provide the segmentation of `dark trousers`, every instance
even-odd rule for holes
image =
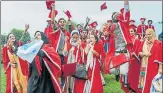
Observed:
[[[61,80],[61,85],[63,88],[65,81],[65,76],[64,78],[63,73],[62,71]],[[64,56],[63,55],[59,55],[61,60],[61,65],[64,65]]]

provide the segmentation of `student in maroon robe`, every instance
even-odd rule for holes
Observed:
[[[131,54],[131,59],[132,59],[129,65],[128,80],[130,89],[130,93],[135,92],[137,92],[135,91],[139,88],[137,87],[138,85],[139,76],[140,70],[140,64],[141,66],[140,59],[138,57],[138,51],[141,51],[139,50],[140,48],[141,43],[139,39],[138,40],[138,35],[136,33],[136,27],[134,25],[130,25],[130,29],[129,30],[131,39],[132,39],[133,44]]]
[[[129,26],[130,25],[135,25],[135,20],[130,20]]]
[[[97,29],[98,23],[96,21],[91,23],[93,28],[92,28],[94,33],[97,35],[98,35],[99,31]]]
[[[77,24],[77,29],[79,32],[80,34],[83,30],[83,26],[81,24]]]
[[[152,81],[157,74],[163,74],[162,69],[163,64],[162,57],[162,42],[158,40],[157,39],[155,31],[152,29],[147,29],[145,34],[145,38],[146,38],[141,47],[141,51],[139,52],[139,56],[141,61],[141,65],[139,79],[139,80],[138,86],[139,90],[135,92],[139,93],[150,93],[150,89],[151,87]]]
[[[81,43],[82,43],[80,39],[80,35],[78,31],[79,30],[73,30],[71,34],[71,37],[70,42],[66,42],[64,49],[64,53],[66,57],[67,56],[68,57],[67,62],[67,64],[76,63],[81,64],[85,64],[85,61],[86,57],[84,53],[84,48],[83,48]],[[66,89],[67,87],[66,91],[68,91],[65,93],[84,93],[84,90],[85,80],[80,79],[69,76],[68,76],[66,80]]]
[[[112,70],[111,72],[115,74],[116,75],[116,79],[118,82],[120,77],[119,73],[119,69],[123,69],[127,64],[123,64],[118,67],[114,68],[112,64],[115,64],[113,63],[112,63],[112,59],[115,55],[116,56],[120,55],[120,53],[125,53],[127,58],[129,49],[125,47],[127,46],[125,45],[131,44],[131,40],[129,36],[130,36],[128,32],[129,27],[130,15],[129,4],[127,0],[125,0],[124,3],[124,9],[123,7],[120,11],[120,13],[116,12],[113,13],[112,17],[113,23],[115,26],[115,28],[113,32],[114,33],[113,35],[114,37],[110,45],[109,51],[106,58],[106,64],[105,69],[106,67],[106,73],[110,73],[110,67],[111,69],[112,67],[111,71]],[[126,66],[125,68],[126,72],[128,69]],[[125,77],[127,77],[127,73],[125,73]],[[120,71],[121,73],[121,70]]]
[[[102,43],[103,41],[104,48],[106,55],[108,52],[110,43],[109,42],[110,38],[109,40],[109,30],[104,30],[103,32],[103,36],[101,37]]]
[[[89,34],[93,27],[92,28],[92,24],[88,24],[88,29],[89,33],[87,34]]]
[[[65,64],[66,60],[66,59],[63,54],[63,52],[65,41],[69,40],[67,41],[69,41],[70,37],[70,32],[65,29],[66,21],[64,18],[60,18],[56,24],[54,20],[55,18],[55,11],[54,13],[55,8],[55,4],[52,4],[52,8],[51,19],[51,30],[52,28],[51,32],[52,31],[49,35],[48,37],[50,41],[50,43],[55,50],[59,55],[61,60],[62,65]],[[64,83],[65,78],[64,78],[62,74],[61,82],[61,86],[64,87],[65,84]]]
[[[110,42],[111,42],[110,39],[113,39],[114,35],[113,37],[114,33],[113,32],[115,28],[115,25],[113,25],[112,20],[108,20],[107,22],[109,23],[106,25],[105,30],[103,30],[103,36],[101,38],[102,42],[103,41],[105,53],[107,54],[109,50]]]
[[[101,58],[99,57],[104,57],[101,55],[105,54],[103,52],[103,47],[98,43],[98,39],[97,35],[93,34],[89,36],[91,37],[90,38],[91,42],[88,43],[85,49],[85,53],[87,54],[87,62],[86,67],[88,70],[88,80],[86,82],[85,86],[84,90],[85,88],[85,93],[103,93],[103,87],[101,77],[100,71],[100,67],[102,63],[100,61]]]
[[[3,55],[2,57],[4,64],[4,68],[6,76],[6,93],[11,93],[15,92],[20,93],[26,93],[27,89],[27,77],[26,77],[28,74],[28,64],[23,60],[17,56],[16,57],[17,49],[18,47],[22,45],[22,44],[21,40],[24,38],[29,27],[29,25],[27,25],[26,24],[24,33],[22,37],[20,40],[16,40],[15,34],[11,33],[7,36],[7,45],[4,46],[2,50]],[[16,61],[13,61],[14,60]]]
[[[146,25],[146,29],[152,28],[155,32],[155,29],[153,25],[152,26],[153,21],[152,20],[148,20],[148,25]]]
[[[120,81],[122,85],[122,89],[126,92],[130,91],[127,89],[128,81],[127,82],[128,72],[129,62],[124,63],[126,64],[121,63],[121,64],[115,66],[114,64],[115,64],[120,61],[116,61],[118,62],[112,60],[112,59],[118,57],[116,56],[120,56],[121,53],[123,53],[125,54],[124,58],[125,56],[124,60],[127,59],[129,59],[130,51],[131,51],[131,47],[129,45],[133,44],[132,43],[129,32],[129,28],[130,14],[129,4],[128,0],[125,0],[124,3],[124,9],[123,7],[120,11],[120,13],[116,12],[113,13],[112,18],[114,25],[116,26],[114,31],[115,37],[113,41],[114,44],[110,44],[110,47],[109,52],[106,58],[106,64],[105,69],[106,67],[106,73],[109,72],[110,68],[113,68],[110,70],[114,70],[112,72],[117,76],[115,77],[118,82],[120,78]],[[121,78],[120,76],[121,73]]]
[[[87,44],[88,41],[89,43],[88,36],[88,29],[84,29],[81,33],[80,36],[81,34],[81,45],[83,48],[84,50]],[[84,62],[86,62],[86,58],[84,58]]]
[[[39,51],[32,63],[30,64],[29,69],[29,78],[28,82],[27,93],[62,93],[61,87],[58,79],[61,73],[61,62],[59,55],[55,52],[54,48],[49,45],[49,42],[47,37],[43,32],[37,31],[36,30],[35,36],[34,34],[36,40],[43,40],[44,42],[42,47]]]
[[[111,20],[107,20],[107,28],[108,26],[110,30],[112,25],[113,25],[113,21]]]
[[[44,32],[48,37],[49,41],[50,40],[49,35],[53,32],[51,23],[53,22],[51,21],[52,15],[52,10],[51,10],[48,17],[47,22],[47,26],[44,31]],[[58,12],[57,10],[53,10],[54,12],[55,18],[57,16]],[[57,24],[57,23],[56,19],[54,23]],[[57,25],[56,27],[53,29],[57,29]]]
[[[138,27],[137,30],[137,34],[139,35],[139,39],[143,40],[145,35],[146,27],[145,22],[146,18],[142,18],[140,19],[141,23]]]

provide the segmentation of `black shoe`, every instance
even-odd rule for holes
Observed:
[[[116,74],[118,75],[115,75],[115,78],[117,82],[119,82],[120,76],[120,74]]]
[[[103,84],[103,86],[106,86],[106,84]]]
[[[68,87],[69,93],[72,93],[72,91],[70,87],[69,89]]]

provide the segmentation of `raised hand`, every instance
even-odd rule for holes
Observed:
[[[124,5],[129,5],[129,1],[128,0],[124,0]]]
[[[67,24],[68,22],[68,25],[72,25],[72,24],[71,20],[68,20]]]
[[[90,18],[88,16],[86,19],[86,22],[89,22],[90,20]]]
[[[26,33],[29,28],[29,24],[25,24],[25,31]]]
[[[55,4],[53,3],[51,4],[52,10],[55,10]]]
[[[65,42],[68,42],[69,38],[67,35],[65,38]]]

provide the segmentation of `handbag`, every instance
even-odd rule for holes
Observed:
[[[77,50],[76,63],[77,61],[76,66],[76,70],[74,75],[71,76],[74,77],[78,79],[88,80],[86,79],[88,79],[87,75],[87,71],[86,66],[85,64],[80,64],[77,62],[78,52]],[[84,63],[84,50],[82,53],[82,60]]]
[[[80,79],[87,80],[88,78],[87,79],[87,74],[86,65],[84,64],[80,64],[76,63],[76,71],[74,75],[71,75],[74,77],[78,79]]]

